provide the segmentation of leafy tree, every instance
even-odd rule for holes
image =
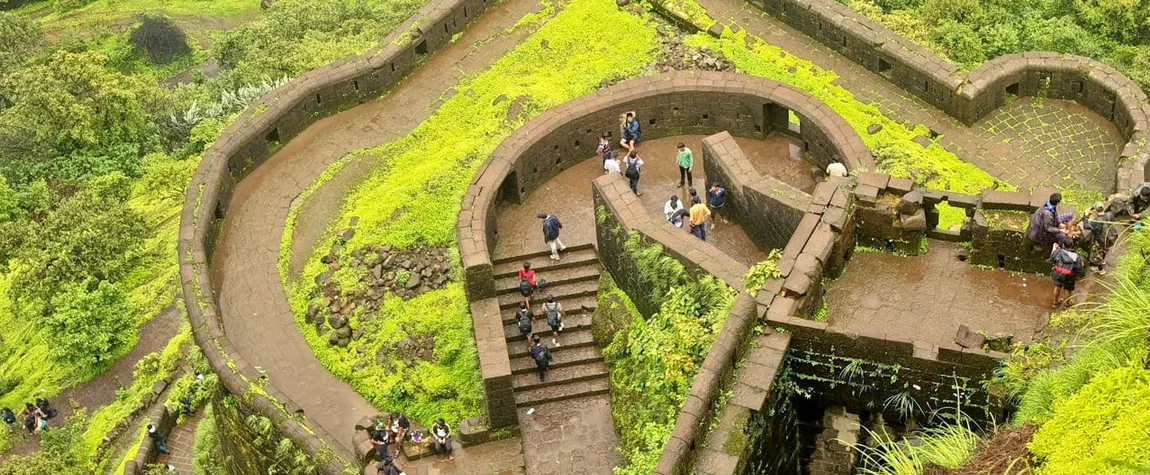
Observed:
[[[982,39],[985,50],[986,58],[992,58],[1013,53],[1020,49],[1021,41],[1020,31],[1017,25],[1004,23],[993,23],[982,28],[978,32]]]
[[[52,297],[63,285],[105,280],[115,282],[127,274],[134,264],[136,251],[148,232],[141,216],[125,204],[126,180],[107,178],[92,189],[83,191],[65,200],[41,222],[32,224],[30,232],[33,237],[21,252],[22,266],[11,290],[14,300],[41,306],[52,301]]]
[[[110,71],[104,67],[106,57],[98,53],[58,51],[44,62],[16,71],[4,79],[4,88],[13,106],[0,112],[0,153],[4,162],[26,159],[29,153],[43,157],[54,153],[65,154],[81,149],[104,147],[122,143],[138,143],[152,128],[149,110],[160,95],[157,88],[140,79]]]
[[[0,79],[20,65],[37,51],[43,42],[44,36],[38,24],[33,20],[24,16],[14,14],[0,10]],[[0,106],[4,106],[3,95],[0,91]]]
[[[1073,0],[1073,9],[1077,17],[1084,26],[1102,35],[1121,42],[1132,43],[1146,42],[1150,37],[1150,0]]]
[[[1091,34],[1076,23],[1072,17],[1065,16],[1055,18],[1035,19],[1025,24],[1025,42],[1021,45],[1023,50],[1054,51],[1096,58],[1102,57],[1104,50],[1096,36]]]
[[[978,35],[970,26],[950,20],[946,20],[932,30],[932,40],[943,52],[949,58],[967,68],[972,68],[986,59],[986,54],[981,40]]]
[[[10,458],[0,465],[0,475],[42,475],[46,474],[61,475],[86,475],[90,473],[89,469],[83,465],[76,465],[64,460],[53,457],[43,452],[37,452],[27,456],[16,455]]]
[[[126,293],[117,285],[104,280],[93,286],[88,283],[67,284],[52,299],[53,311],[43,316],[40,320],[51,341],[50,354],[59,361],[97,368],[118,350],[130,343],[136,331]]]
[[[920,9],[924,22],[929,25],[939,25],[948,20],[956,23],[965,25],[969,28],[975,28],[981,25],[985,18],[985,13],[979,0],[925,0]]]

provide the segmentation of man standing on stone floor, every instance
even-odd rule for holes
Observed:
[[[724,208],[727,192],[719,183],[712,183],[710,188],[707,193],[708,199],[708,203],[714,215],[711,220],[711,229],[713,230],[715,226],[715,219],[720,217],[725,224],[727,219],[721,217],[720,210]]]
[[[559,238],[562,224],[556,216],[548,213],[538,213],[537,217],[543,220],[543,224],[542,229],[545,242],[548,246],[551,252],[550,258],[557,261],[560,260],[559,252],[565,249],[565,246]]]
[[[677,145],[678,150],[676,160],[680,173],[680,178],[679,187],[683,187],[685,182],[688,187],[693,186],[692,172],[694,163],[692,151],[681,141]]]
[[[706,221],[710,218],[711,213],[703,203],[698,196],[692,197],[692,205],[689,212],[690,220],[690,232],[702,241],[706,241]]]

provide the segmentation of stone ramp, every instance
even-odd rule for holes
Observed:
[[[167,464],[173,466],[178,474],[194,474],[193,460],[195,433],[203,414],[202,409],[193,416],[173,428],[167,437],[167,445],[170,453],[166,455],[160,455],[156,461],[160,464]]]

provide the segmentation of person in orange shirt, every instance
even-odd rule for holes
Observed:
[[[690,220],[690,230],[698,239],[706,241],[706,221],[710,218],[711,214],[710,210],[702,203],[698,196],[692,197],[692,205],[689,212]]]

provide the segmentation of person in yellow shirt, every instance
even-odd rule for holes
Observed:
[[[692,205],[689,212],[691,228],[691,233],[701,240],[706,241],[706,221],[710,218],[711,214],[710,210],[705,206],[697,196],[692,198]]]

